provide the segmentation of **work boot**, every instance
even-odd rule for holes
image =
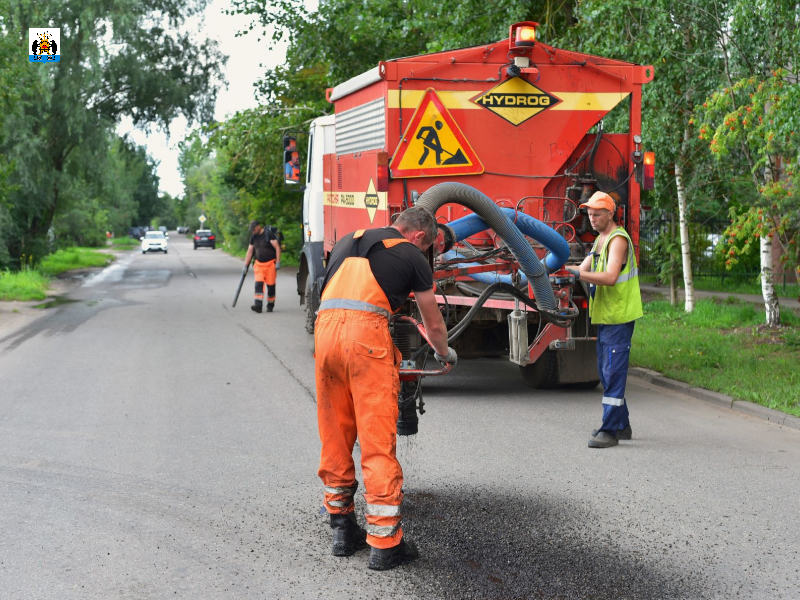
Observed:
[[[274,304],[270,304],[272,303],[268,304],[266,308],[266,312],[270,313],[273,312]]]
[[[368,564],[368,568],[372,570],[383,571],[388,570],[413,561],[419,558],[419,552],[414,544],[403,539],[398,545],[387,549],[380,549],[372,547]]]
[[[590,439],[588,443],[588,448],[606,448],[618,445],[618,437],[603,431],[599,431],[596,436]]]
[[[256,312],[257,313],[261,313],[262,311],[262,305],[260,304],[255,304],[250,307],[252,311]]]
[[[617,440],[632,440],[632,429],[630,425],[617,432]],[[592,437],[596,437],[600,430],[598,429],[592,431]]]
[[[333,530],[333,538],[332,555],[342,557],[351,556],[357,551],[366,547],[366,531],[358,525],[354,513],[347,514],[330,514],[330,525]]]

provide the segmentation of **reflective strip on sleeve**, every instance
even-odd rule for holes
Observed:
[[[372,536],[377,537],[390,537],[396,534],[399,528],[399,524],[391,526],[380,526],[367,524],[366,529],[367,533]]]
[[[637,267],[625,274],[622,274],[617,278],[616,283],[621,283],[629,280],[635,277],[638,277],[639,272]]]
[[[365,514],[380,517],[397,517],[401,516],[401,506],[397,505],[385,505],[367,504]]]
[[[392,314],[384,308],[363,301],[348,299],[327,299],[321,302],[318,311],[330,309],[345,309],[376,313],[389,318]]]
[[[324,486],[324,491],[329,494],[354,496],[358,486],[356,485],[351,487],[334,487]]]
[[[602,404],[613,406],[622,406],[624,401],[624,399],[614,398],[610,397],[606,397],[604,396],[602,400]]]

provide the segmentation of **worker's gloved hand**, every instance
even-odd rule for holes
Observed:
[[[575,269],[569,268],[565,269],[575,277],[576,282],[580,280],[581,276],[580,275],[580,271]]]
[[[435,352],[434,357],[441,365],[450,364],[453,366],[455,366],[457,362],[457,356],[456,351],[452,348],[448,346],[448,352],[446,356],[442,356]]]
[[[246,273],[248,269],[248,265],[246,264],[244,265],[242,269],[242,273],[244,274]]]
[[[275,267],[277,271],[278,270],[281,268],[281,264],[280,261],[276,261]]]

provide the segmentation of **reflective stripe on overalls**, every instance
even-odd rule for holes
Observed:
[[[315,328],[315,348],[318,422],[322,448],[318,473],[325,487],[325,507],[331,514],[346,514],[354,511],[353,498],[357,485],[352,454],[356,436],[359,440],[366,500],[367,540],[372,547],[391,548],[402,540],[401,513],[403,474],[396,456],[396,423],[398,416],[399,371],[400,355],[392,342],[387,319],[392,314],[390,302],[374,277],[367,256],[371,248],[382,242],[387,249],[408,240],[401,238],[380,240],[372,244],[359,243],[364,231],[354,233],[350,253],[323,290]]]

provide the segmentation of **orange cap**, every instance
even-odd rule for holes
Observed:
[[[591,196],[589,200],[581,205],[583,207],[598,209],[604,209],[614,213],[616,209],[616,204],[613,198],[605,192],[597,191]]]

